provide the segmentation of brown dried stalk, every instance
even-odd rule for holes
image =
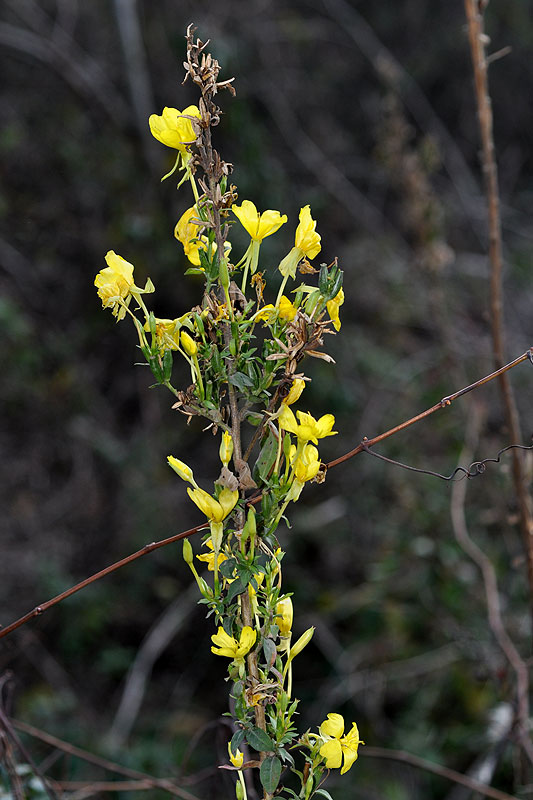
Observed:
[[[468,31],[475,83],[475,91],[482,147],[482,165],[488,209],[489,241],[489,258],[491,270],[490,291],[491,329],[495,364],[498,369],[505,361],[503,310],[502,275],[503,260],[498,176],[494,144],[491,102],[488,87],[488,61],[485,50],[488,39],[484,31],[483,13],[486,3],[481,3],[477,0],[465,0],[465,7],[468,24]],[[527,565],[532,621],[533,623],[533,518],[530,496],[526,486],[522,454],[513,450],[513,478],[519,509],[520,527],[527,556]],[[509,377],[502,373],[499,382],[510,439],[516,443],[520,438],[520,426],[518,413]]]
[[[520,655],[506,628],[503,620],[496,571],[490,559],[470,536],[465,515],[465,500],[468,485],[466,481],[453,484],[450,503],[453,530],[459,544],[480,570],[484,586],[488,623],[496,641],[514,673],[516,681],[516,733],[518,741],[529,761],[533,764],[533,744],[530,739],[529,724],[529,673],[527,664]],[[460,458],[471,459],[482,421],[479,409],[474,405],[471,411],[466,433],[466,440]]]

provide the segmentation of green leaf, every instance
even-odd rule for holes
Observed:
[[[241,372],[236,372],[228,377],[228,382],[237,387],[240,391],[244,391],[245,387],[251,387],[253,384],[253,382],[248,376]]]
[[[228,590],[227,601],[230,602],[237,596],[243,593],[246,588],[248,582],[241,576],[233,581],[230,586]]]
[[[264,483],[268,480],[268,476],[276,460],[278,447],[277,440],[269,430],[269,434],[264,445],[262,447],[256,462],[255,468],[259,476]]]
[[[274,663],[276,658],[277,652],[275,644],[272,639],[266,638],[263,643],[263,650],[265,655],[265,659],[269,669]]]
[[[323,796],[329,800],[333,800],[332,796],[324,789],[320,788],[315,790],[314,794],[319,794]]]
[[[228,558],[222,562],[219,566],[219,572],[224,578],[229,579],[233,577],[233,573],[235,569],[236,565],[236,560],[233,558]]]
[[[266,792],[270,794],[274,793],[278,785],[281,774],[281,760],[276,756],[268,756],[261,765],[260,770],[260,777],[261,783]]]
[[[274,750],[274,744],[271,738],[260,728],[254,727],[246,732],[246,738],[249,745],[258,752],[269,752]]]
[[[231,751],[234,756],[237,750],[242,743],[245,737],[245,731],[242,729],[238,729],[232,737],[231,742]]]

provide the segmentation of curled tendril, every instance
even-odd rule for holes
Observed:
[[[499,463],[501,459],[502,454],[512,449],[529,450],[533,450],[533,445],[528,446],[516,444],[513,444],[499,450],[496,457],[491,457],[478,461],[472,462],[468,468],[460,466],[456,467],[452,473],[448,476],[439,473],[431,470],[414,467],[389,458],[375,452],[362,440],[361,447],[365,452],[381,460],[391,464],[413,472],[424,474],[439,478],[445,481],[457,481],[466,478],[473,478],[478,476],[484,474],[489,463]]]

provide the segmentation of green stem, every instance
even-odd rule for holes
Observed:
[[[289,276],[288,275],[288,274],[283,277],[283,278],[277,297],[275,305],[277,309],[278,308],[279,308],[280,301],[282,296]]]

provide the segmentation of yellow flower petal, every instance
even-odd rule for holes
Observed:
[[[328,769],[340,767],[342,762],[342,749],[338,739],[331,739],[322,745],[319,751],[326,761],[326,766]]]
[[[339,739],[343,736],[344,730],[344,720],[341,714],[335,713],[329,713],[327,716],[327,720],[322,723],[319,728],[321,736],[330,736]]]
[[[227,488],[223,488],[220,493],[218,498],[218,502],[222,509],[224,514],[224,518],[230,513],[236,504],[239,498],[239,491],[237,490],[232,491]]]
[[[237,657],[242,657],[248,653],[255,643],[257,636],[257,632],[249,626],[244,626],[241,633],[239,644],[237,652]]]
[[[296,315],[297,310],[286,296],[282,295],[280,299],[279,306],[279,317],[288,321],[292,321]]]
[[[293,382],[287,396],[283,401],[285,404],[290,405],[297,401],[300,397],[305,387],[305,381],[297,377]]]
[[[210,521],[217,522],[221,522],[224,518],[224,512],[220,504],[209,494],[200,488],[191,489],[189,486],[186,491],[191,499]]]
[[[327,310],[330,317],[332,321],[336,331],[339,331],[341,327],[341,324],[339,316],[339,310],[340,306],[344,303],[344,293],[342,287],[336,296],[331,300],[326,303]]]
[[[193,105],[188,107],[182,112],[174,108],[169,107],[165,107],[161,116],[154,114],[149,117],[149,124],[152,135],[159,141],[169,147],[185,152],[186,146],[192,144],[196,140],[196,136],[192,121],[186,117],[200,117],[199,109]]]

